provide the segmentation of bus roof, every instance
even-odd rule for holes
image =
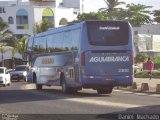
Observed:
[[[62,26],[57,28],[53,28],[45,32],[39,33],[34,36],[34,37],[38,37],[48,35],[54,33],[62,32],[63,31],[73,29],[79,28],[85,21],[83,21],[83,22],[71,24],[64,26]]]
[[[53,28],[45,32],[39,33],[34,36],[34,37],[38,37],[47,35],[60,32],[67,30],[76,29],[76,28],[80,28],[82,25],[83,24],[86,22],[99,21],[108,21],[112,22],[110,21],[117,22],[124,22],[129,23],[126,21],[122,21],[108,20],[86,20],[88,21],[83,21],[78,23],[68,24],[68,25],[55,28]]]

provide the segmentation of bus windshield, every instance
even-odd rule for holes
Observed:
[[[85,24],[87,24],[87,29],[89,42],[91,45],[104,46],[113,46],[126,45],[128,44],[129,30],[129,24],[128,26],[127,22],[115,21],[117,22],[113,21],[107,21],[109,22],[103,21],[96,22],[94,21],[89,21]]]

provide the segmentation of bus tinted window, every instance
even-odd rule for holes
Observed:
[[[66,31],[65,33],[64,31],[64,35],[63,46],[64,51],[69,51],[70,50],[72,38],[71,33],[70,31]]]
[[[55,34],[55,41],[54,42],[55,46],[55,50],[53,51],[58,52],[63,51],[63,33],[59,33]]]
[[[35,53],[45,53],[46,49],[46,38],[44,37],[38,37],[34,39],[33,50]]]
[[[96,22],[94,21],[89,21],[91,22],[87,22],[87,26],[88,38],[91,45],[106,46],[113,46],[126,45],[128,44],[129,30],[128,32],[129,26],[127,22],[122,22],[118,21],[120,22],[108,21],[109,22],[103,21]]]
[[[56,36],[53,34],[49,35],[47,37],[47,52],[50,52],[48,53],[53,52],[54,52],[55,48],[55,42],[54,44],[55,40],[54,37]]]
[[[73,29],[75,30],[63,31],[65,32],[56,33],[49,35],[47,35],[47,52],[56,52],[65,51],[78,50],[79,43],[80,39],[80,29]]]
[[[28,41],[28,46],[27,50],[30,51],[32,51],[33,39],[34,38],[30,38]]]
[[[72,36],[71,41],[72,39],[71,46],[71,50],[78,50],[79,43],[80,39],[80,29],[76,29],[71,31]]]

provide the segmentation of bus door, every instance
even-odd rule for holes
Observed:
[[[64,65],[68,65],[68,79],[69,79],[71,83],[79,83],[79,62],[76,60],[80,60],[78,58],[78,52],[76,51],[70,51],[72,52],[68,52],[68,54],[66,54],[68,62],[66,62],[68,63]]]

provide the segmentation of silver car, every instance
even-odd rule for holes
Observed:
[[[27,75],[28,69],[28,66],[24,65],[19,65],[15,67],[15,72],[14,70],[11,74],[11,80],[18,80],[18,81],[22,80],[26,81],[27,77],[26,79]]]

